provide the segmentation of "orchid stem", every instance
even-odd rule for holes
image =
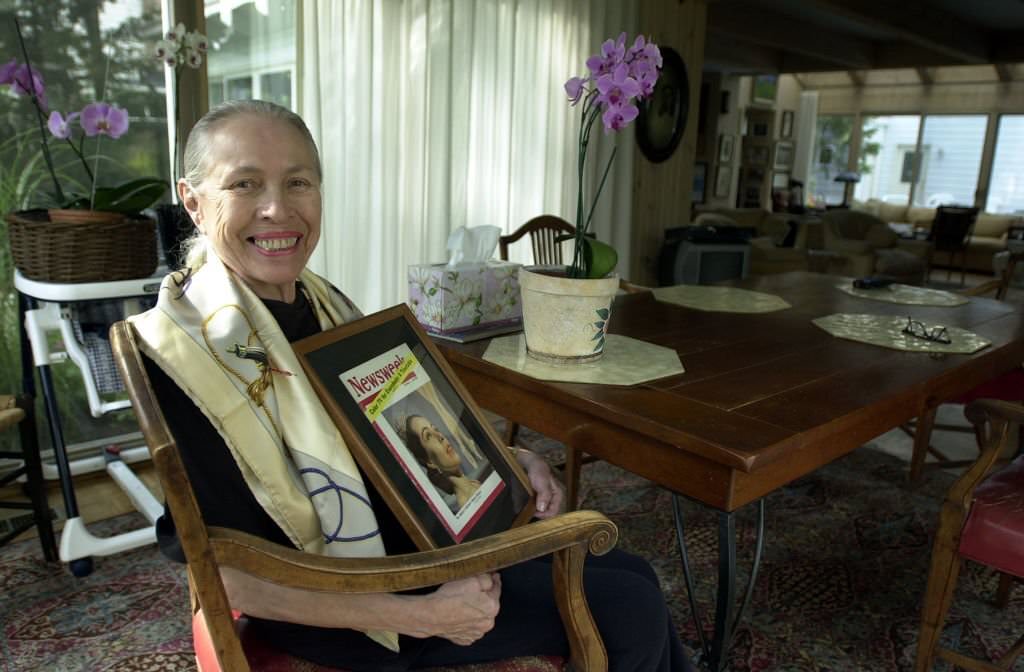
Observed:
[[[90,182],[95,182],[93,172],[90,168],[82,150],[81,143],[84,143],[84,136],[82,136],[80,145],[76,146],[69,136],[66,140],[81,163],[89,178]]]
[[[40,131],[42,153],[55,188],[55,194],[59,203],[63,204],[65,198],[55,171],[47,140],[46,130],[44,120],[44,114],[37,92],[31,64],[18,19],[14,20],[19,41],[24,58],[27,72],[30,98],[35,108]]]

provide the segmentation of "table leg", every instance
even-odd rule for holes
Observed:
[[[38,365],[36,367],[40,379],[54,453],[60,479],[65,509],[68,520],[79,516],[61,425],[55,390],[50,365]],[[35,395],[35,386],[32,370],[32,350],[23,322],[26,311],[37,309],[37,302],[32,298],[19,293],[22,319],[21,329],[23,388],[26,394]]]
[[[565,479],[566,491],[566,511],[574,511],[577,509],[579,493],[579,481],[581,472],[582,460],[582,450],[570,445],[566,445]]]
[[[909,473],[909,480],[911,484],[916,484],[920,480],[924,467],[930,444],[930,440],[935,420],[937,409],[937,405],[926,403],[925,407],[920,412],[915,423],[913,435],[914,442]]]
[[[714,631],[710,645],[705,634],[702,615],[696,601],[693,579],[685,539],[685,526],[680,495],[673,495],[673,513],[691,612],[702,650],[702,661],[710,672],[721,672],[726,666],[726,660],[735,630],[741,622],[750,604],[763,553],[764,543],[765,499],[758,500],[758,517],[754,556],[750,576],[740,606],[736,610],[736,547],[735,512],[719,512],[719,568]]]

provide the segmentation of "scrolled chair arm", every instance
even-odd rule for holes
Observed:
[[[356,593],[409,590],[435,585],[477,574],[499,570],[518,563],[566,549],[577,548],[583,553],[604,554],[614,546],[618,536],[616,525],[596,511],[576,511],[525,525],[454,546],[409,554],[369,558],[338,558],[311,554],[285,547],[239,531],[216,527],[209,527],[209,539],[218,563],[240,570],[256,578],[297,589]]]
[[[1001,450],[1008,442],[1004,441],[1005,435],[1013,425],[1024,425],[1024,406],[995,399],[979,399],[970,403],[965,410],[965,416],[974,425],[982,450],[978,458],[956,481],[947,495],[947,501],[962,511],[969,509],[974,490],[989,475],[1000,456]]]

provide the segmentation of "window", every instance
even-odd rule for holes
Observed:
[[[162,34],[160,3],[136,0],[11,0],[4,3],[4,30],[0,32],[0,49],[5,61],[15,58],[23,62],[12,19],[18,17],[33,66],[41,74],[51,109],[67,114],[97,100],[115,101],[129,112],[130,127],[119,140],[102,139],[99,185],[119,184],[134,177],[149,176],[170,180],[164,66],[153,57],[153,47]],[[27,101],[5,95],[0,130],[0,212],[35,206],[45,206],[52,190],[43,168],[36,120]],[[121,432],[131,431],[135,421],[121,413],[94,419],[90,414],[77,367],[70,365],[53,367],[67,444]],[[0,390],[20,390],[18,302],[13,285],[13,268],[7,244],[0,244]],[[88,179],[67,145],[51,141],[50,148],[65,189],[87,192]],[[96,154],[96,138],[87,138],[83,150],[88,157]],[[0,237],[6,240],[6,224],[0,221]],[[13,437],[0,437],[0,450]]]
[[[915,151],[921,119],[918,115],[898,115],[894,116],[864,116],[861,128],[861,141],[857,172],[861,175],[854,192],[855,199],[862,201],[874,198],[891,203],[908,204],[915,173],[922,164]]]
[[[850,152],[850,141],[854,120],[853,116],[826,116],[818,116],[816,124],[815,146],[806,194],[813,199],[812,205],[821,206],[842,203],[844,194],[844,184],[833,181],[838,174],[846,170]]]
[[[987,122],[987,115],[935,115],[925,117],[918,162],[916,183],[913,200],[915,205],[933,207],[944,204],[973,205],[980,169]]]
[[[224,101],[253,98],[271,101],[295,109],[296,19],[295,3],[290,0],[209,0],[204,4],[210,50],[208,56],[209,99],[212,106]]]
[[[995,152],[985,211],[996,213],[1024,213],[1024,115],[1002,115],[999,121]]]

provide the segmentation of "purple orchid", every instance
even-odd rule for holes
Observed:
[[[620,130],[626,126],[637,117],[639,113],[639,109],[631,103],[627,103],[622,105],[612,105],[607,107],[601,118],[607,132]]]
[[[70,113],[65,119],[58,110],[51,111],[48,121],[48,128],[53,136],[66,140],[70,138],[71,134],[71,125],[74,120],[80,116],[79,112]]]
[[[47,102],[44,83],[40,73],[33,68],[30,75],[30,70],[27,65],[18,63],[16,59],[12,60],[0,68],[0,85],[9,83],[12,93],[18,96],[30,96],[34,93],[42,108],[46,110]]]
[[[596,98],[596,102],[604,105],[608,108],[622,106],[641,93],[641,87],[634,77],[629,76],[629,66],[623,63],[616,67],[612,74],[603,75],[597,79],[597,87],[599,94]]]
[[[103,102],[89,104],[81,112],[81,125],[87,137],[92,137],[100,134],[109,136],[115,139],[120,137],[127,130],[129,125],[128,114],[126,110]]]
[[[565,83],[564,88],[572,105],[575,106],[579,101],[581,99],[586,81],[578,77],[572,77]]]
[[[576,106],[582,99],[581,124],[579,134],[579,167],[576,224],[576,243],[573,261],[569,273],[570,277],[585,277],[590,270],[585,265],[583,250],[590,221],[615,154],[613,151],[589,208],[584,210],[583,190],[586,172],[586,155],[592,128],[599,116],[606,133],[623,129],[639,116],[639,109],[636,103],[652,96],[662,63],[660,49],[641,35],[637,36],[630,47],[626,47],[626,33],[622,32],[616,39],[608,39],[601,46],[600,52],[591,56],[585,61],[590,77],[571,77],[563,86],[571,105]]]

